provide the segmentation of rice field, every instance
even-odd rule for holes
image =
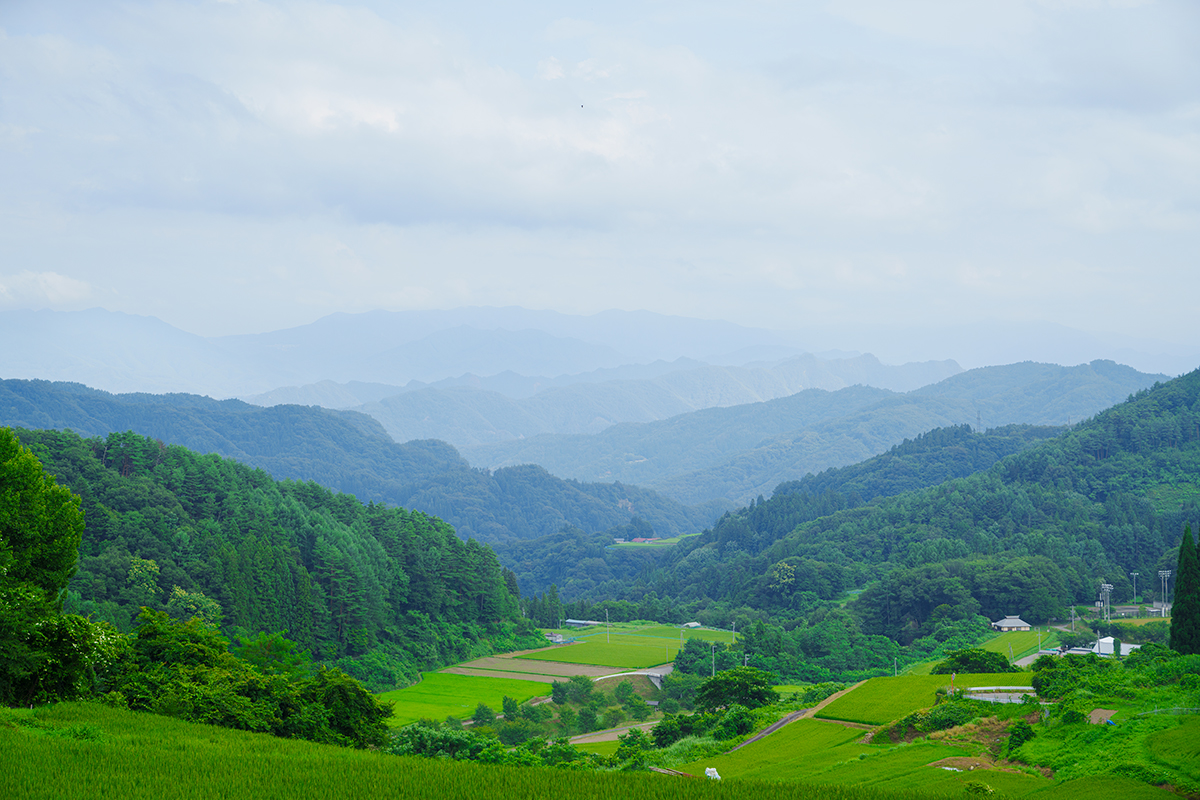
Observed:
[[[513,678],[472,676],[436,672],[423,674],[421,682],[409,687],[380,694],[379,699],[395,703],[393,716],[387,723],[393,727],[399,727],[423,718],[442,720],[449,716],[464,719],[470,717],[481,702],[499,713],[504,695],[521,702],[549,694],[549,687],[544,683]]]
[[[1011,656],[1013,660],[1019,659],[1025,656],[1034,654],[1038,649],[1039,636],[1036,630],[1029,631],[1013,631],[1004,633],[982,644],[980,648],[987,651],[1001,654],[1008,658],[1011,650]],[[1057,633],[1052,630],[1048,632],[1044,630],[1041,633],[1041,641],[1043,649],[1057,646],[1058,640]]]
[[[864,730],[819,720],[805,719],[788,725],[766,739],[731,753],[702,760],[679,768],[693,775],[702,775],[706,767],[716,768],[723,778],[748,779],[821,785],[866,786],[933,793],[937,796],[962,795],[967,780],[979,778],[1003,794],[1019,795],[1050,787],[1049,780],[989,770],[976,774],[941,769],[934,763],[945,759],[972,755],[959,747],[927,742],[885,747],[860,744]]]
[[[0,745],[5,769],[0,770],[0,797],[28,800],[93,800],[104,796],[126,800],[297,800],[358,800],[365,797],[441,800],[450,797],[556,800],[618,796],[630,800],[834,800],[917,800],[913,793],[894,794],[865,788],[793,786],[746,781],[695,781],[643,773],[599,772],[493,766],[433,759],[405,758],[213,727],[85,703],[64,703],[36,710],[0,710]]]
[[[670,663],[687,640],[696,639],[707,642],[733,643],[733,632],[701,628],[684,629],[672,626],[623,624],[612,629],[598,628],[570,632],[578,641],[572,644],[552,647],[520,655],[515,658],[533,661],[545,661],[586,665],[597,665],[621,669],[643,669]]]
[[[950,675],[908,676],[873,678],[829,704],[817,716],[824,719],[840,720],[871,725],[884,725],[915,711],[933,706],[937,689],[950,686]],[[998,685],[1011,686],[1031,686],[1032,672],[1014,673],[958,675],[954,683],[955,688]]]
[[[570,645],[561,646],[517,656],[521,659],[554,661],[568,663],[603,665],[619,669],[641,669],[666,664],[673,660],[680,648],[679,643],[675,641],[613,633],[609,638],[602,633]]]

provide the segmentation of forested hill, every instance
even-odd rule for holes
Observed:
[[[724,517],[712,530],[673,549],[670,562],[641,587],[684,602],[691,600],[762,609],[774,615],[800,617],[841,592],[877,579],[852,606],[865,632],[907,641],[931,633],[939,623],[983,613],[992,618],[1015,613],[1034,623],[1062,614],[1067,604],[1094,601],[1101,578],[1114,586],[1113,601],[1125,602],[1132,596],[1129,571],[1148,575],[1172,567],[1184,524],[1200,522],[1200,370],[1144,391],[1058,437],[1004,459],[985,472],[838,512],[838,498],[787,487],[772,499]],[[786,522],[791,506],[821,507],[828,514],[793,527]],[[820,488],[820,475],[809,486]]]
[[[872,500],[924,488],[990,468],[1000,459],[1065,432],[1066,428],[1016,425],[974,433],[968,424],[930,431],[893,447],[888,452],[851,466],[832,469],[778,486],[773,497],[723,517],[712,532],[671,549],[642,549],[611,548],[612,537],[570,529],[540,539],[512,542],[496,546],[501,561],[518,574],[524,592],[544,592],[554,583],[563,599],[596,601],[608,597],[625,597],[633,587],[646,588],[640,577],[665,563],[670,565],[731,527],[748,525],[760,541],[769,544],[793,531],[798,525],[846,509],[861,506]],[[627,538],[646,534],[615,532]]]
[[[336,491],[349,492],[365,502],[384,502],[432,513],[453,525],[461,537],[490,542],[545,536],[569,524],[588,530],[602,530],[628,523],[635,515],[649,521],[662,536],[697,531],[710,523],[715,514],[683,505],[646,489],[618,484],[592,484],[561,480],[532,465],[490,471],[472,469],[450,445],[433,440],[395,444],[378,423],[364,414],[299,406],[258,407],[235,400],[218,401],[194,395],[115,395],[76,384],[40,381],[0,380],[0,425],[30,428],[70,429],[84,436],[104,436],[112,432],[131,431],[203,453],[216,453],[265,470],[278,479],[313,480]]]
[[[489,652],[535,644],[538,638],[519,616],[515,580],[506,579],[492,549],[475,541],[462,542],[448,524],[422,513],[361,503],[349,494],[336,494],[315,484],[273,480],[267,473],[215,455],[202,455],[131,433],[84,440],[72,432],[16,430],[19,437],[61,483],[82,497],[86,525],[79,551],[79,569],[70,583],[64,608],[129,630],[140,605],[186,617],[196,612],[234,632],[281,631],[326,663],[337,665],[374,686],[391,686],[425,670]]]
[[[861,386],[847,387],[834,392],[812,389],[771,401],[693,412],[654,422],[616,425],[594,435],[544,435],[462,451],[474,465],[497,467],[512,463],[538,463],[555,475],[582,480],[614,480],[646,486],[688,505],[720,498],[741,505],[760,494],[768,494],[780,483],[829,468],[855,464],[907,439],[938,427],[968,424],[981,429],[1013,424],[1064,425],[1093,415],[1168,376],[1147,374],[1106,360],[1069,367],[1029,362],[970,370],[905,395]]]

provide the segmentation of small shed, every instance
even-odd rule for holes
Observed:
[[[1022,620],[1017,616],[1006,616],[1002,619],[991,624],[993,628],[1000,631],[1027,631],[1031,629],[1030,624]]]
[[[698,628],[702,625],[698,622],[692,621],[694,622],[689,622],[682,625],[682,627],[687,629],[694,628]]]
[[[1093,646],[1090,652],[1103,656],[1113,656],[1116,644],[1114,637],[1103,637]],[[1126,657],[1135,650],[1140,649],[1141,645],[1133,644],[1121,643],[1120,657]]]
[[[602,625],[603,623],[599,621],[593,620],[565,619],[564,625],[570,627],[582,628]]]

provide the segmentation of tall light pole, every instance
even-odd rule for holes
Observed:
[[[1111,592],[1113,588],[1113,584],[1103,583],[1101,585],[1102,609],[1104,613],[1105,621],[1111,621]]]
[[[1136,589],[1137,578],[1140,573],[1135,571],[1129,573],[1133,580],[1133,601],[1136,605],[1138,602],[1138,597]]]
[[[1172,570],[1161,570],[1157,572],[1161,580],[1162,589],[1161,598],[1163,612],[1163,616],[1166,617],[1167,601],[1167,584],[1169,579],[1172,574]]]

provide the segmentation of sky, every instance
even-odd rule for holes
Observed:
[[[778,329],[899,330],[913,326],[1042,322],[1125,337],[1196,344],[1200,241],[1200,5],[1191,0],[926,0],[545,2],[285,2],[0,0],[0,309],[107,309],[156,317],[201,336],[252,333],[303,324],[333,312],[516,305],[572,313],[642,309]]]

